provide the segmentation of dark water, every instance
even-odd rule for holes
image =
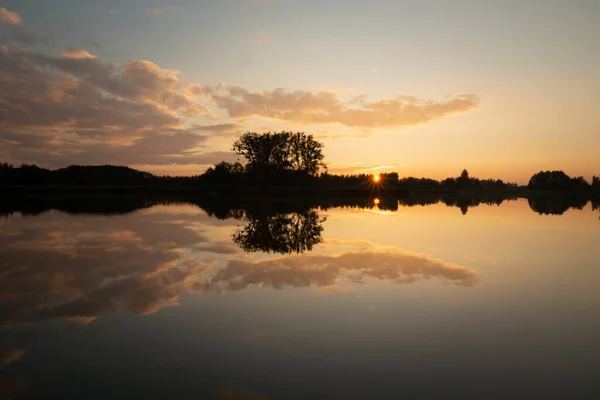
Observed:
[[[95,206],[63,211],[39,209],[22,213],[5,212],[0,224],[0,398],[63,398],[303,399],[494,398],[600,398],[600,213],[587,203],[568,206],[518,200],[495,205],[446,204],[385,206],[373,200],[367,208],[303,209],[261,213],[240,209],[217,212],[189,204],[108,206],[102,201]]]

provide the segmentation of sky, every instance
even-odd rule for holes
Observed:
[[[396,171],[402,176],[424,176],[438,179],[459,175],[464,167],[474,176],[499,178],[524,184],[535,171],[560,169],[571,175],[587,177],[600,174],[600,113],[596,110],[600,99],[600,0],[430,0],[360,1],[224,0],[214,1],[170,0],[89,1],[1,0],[0,9],[0,160],[15,164],[32,163],[55,169],[72,164],[122,164],[160,174],[194,176],[220,160],[235,161],[230,145],[245,131],[305,131],[325,143],[325,161],[332,173],[368,173]]]

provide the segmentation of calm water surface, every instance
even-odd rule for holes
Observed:
[[[481,205],[462,215],[460,209],[440,204],[399,208],[396,212],[380,209],[338,208],[265,216],[236,212],[236,218],[216,219],[194,205],[160,205],[121,215],[70,214],[52,210],[32,216],[15,213],[0,220],[0,398],[82,398],[291,399],[494,398],[600,398],[600,213],[588,204],[582,210],[570,209],[560,216],[534,213],[525,199],[494,206]]]

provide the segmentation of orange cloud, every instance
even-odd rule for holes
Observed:
[[[89,58],[91,59],[96,58],[95,56],[85,50],[70,47],[63,49],[62,55],[65,57],[73,58],[77,59],[82,58]]]
[[[268,91],[251,92],[241,86],[228,86],[220,89],[216,88],[211,91],[204,89],[219,108],[225,109],[231,118],[262,117],[304,124],[339,124],[351,127],[365,128],[409,126],[424,123],[457,113],[470,111],[477,107],[478,97],[472,94],[460,95],[441,101],[427,101],[408,96],[387,100],[368,102],[362,98],[354,98],[351,103],[345,103],[334,93],[329,92],[287,91],[283,89]]]
[[[19,14],[15,12],[12,12],[6,9],[7,8],[0,7],[0,21],[12,25],[17,25],[22,23],[23,21]]]

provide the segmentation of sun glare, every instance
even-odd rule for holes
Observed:
[[[379,182],[380,180],[380,175],[375,175],[374,178],[373,178],[375,182]]]

